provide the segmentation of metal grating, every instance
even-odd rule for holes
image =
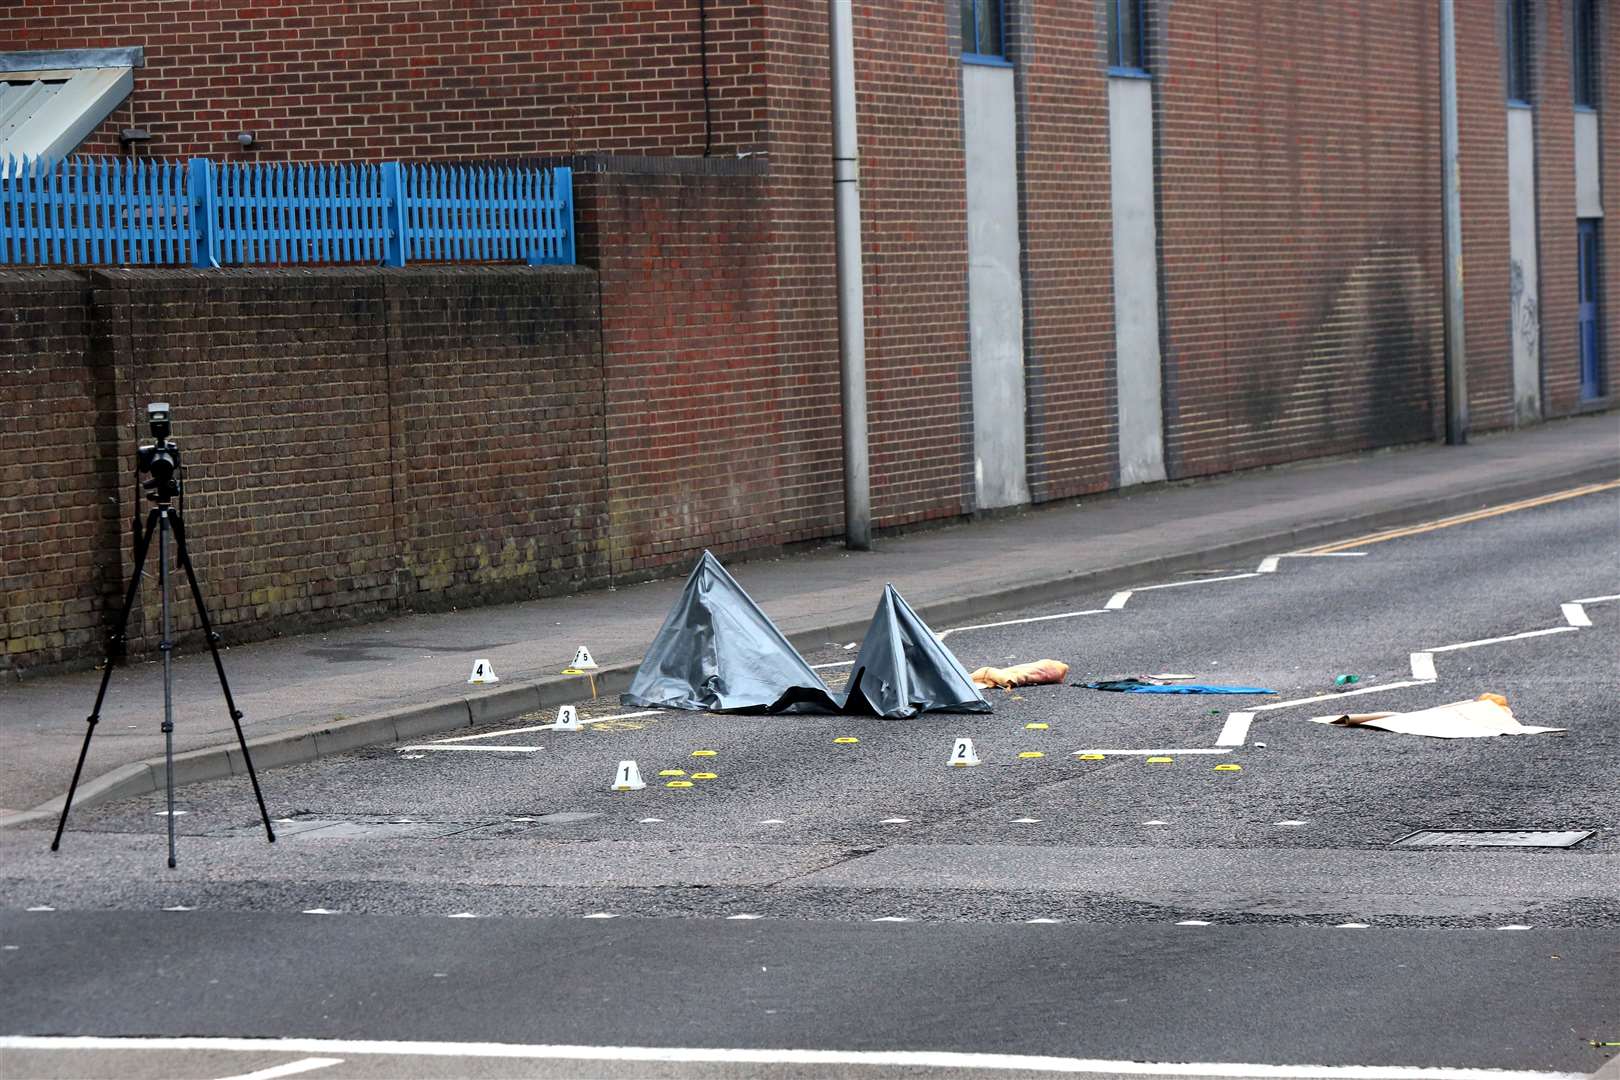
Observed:
[[[1436,847],[1543,847],[1564,848],[1573,847],[1593,835],[1593,831],[1505,830],[1420,830],[1394,841],[1391,846]]]

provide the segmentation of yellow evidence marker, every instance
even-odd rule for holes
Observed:
[[[845,737],[837,737],[832,741],[836,744],[857,744],[860,740],[855,737],[843,736]]]
[[[695,772],[690,775],[692,780],[709,780],[717,778],[717,774],[710,772]]]
[[[1025,730],[1049,730],[1049,724],[1042,722],[1033,722],[1025,725]]]
[[[711,757],[716,756],[717,751],[706,749],[699,749],[691,752],[691,757]]]
[[[1173,763],[1173,758],[1166,756],[1151,756],[1146,759],[1146,763],[1152,764]]]
[[[1018,754],[1019,758],[1024,759],[1034,759],[1044,757],[1044,753],[1040,751],[1025,751]]]
[[[687,775],[684,770],[674,769],[661,770],[658,774],[661,777],[683,777]]]
[[[1230,772],[1241,771],[1242,767],[1240,764],[1227,763],[1215,766],[1213,771]]]
[[[667,788],[690,788],[694,786],[692,782],[688,780],[671,780],[666,785]]]
[[[1094,753],[1088,753],[1075,755],[1080,761],[1100,761],[1105,759],[1105,755]]]

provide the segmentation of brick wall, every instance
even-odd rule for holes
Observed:
[[[107,454],[109,403],[96,374],[101,358],[92,354],[93,329],[89,323],[85,279],[66,271],[0,271],[0,411],[6,418],[6,451],[0,455],[0,634],[0,670],[24,662],[20,657],[58,657],[98,644],[106,594],[118,588],[118,563],[114,554],[119,529],[111,497],[121,478]]]
[[[1433,6],[1378,0],[1351,5],[1252,4],[1240,10],[1215,0],[1178,0],[1157,36],[1156,83],[1160,177],[1162,277],[1167,332],[1165,367],[1167,460],[1172,476],[1185,476],[1434,437],[1443,421],[1437,93],[1434,72],[1437,26]]]
[[[1537,207],[1539,234],[1539,302],[1543,416],[1568,415],[1579,406],[1580,354],[1578,319],[1578,257],[1575,194],[1573,93],[1571,79],[1573,5],[1567,0],[1540,0],[1534,7],[1534,52]]]
[[[171,156],[201,154],[282,159],[500,156],[626,150],[642,153],[702,153],[706,143],[696,0],[581,0],[571,3],[475,4],[460,0],[264,1],[247,5],[205,0],[135,3],[126,0],[20,1],[0,8],[0,50],[144,46],[147,66],[135,72],[135,90],[85,149],[115,154],[118,129],[132,125],[152,131],[151,153]],[[760,148],[763,98],[758,55],[762,5],[741,0],[707,0],[712,149],[724,152]],[[258,136],[259,148],[242,152],[235,138],[244,129]]]
[[[184,508],[192,550],[214,621],[234,641],[388,611],[530,597],[606,582],[602,391],[595,275],[584,269],[470,269],[98,272],[89,279],[62,271],[0,274],[8,316],[0,325],[0,408],[19,422],[40,457],[8,457],[0,520],[5,526],[5,666],[21,669],[98,656],[104,643],[98,629],[132,568],[126,522],[139,512],[129,470],[148,400],[171,401],[187,473]],[[157,637],[157,604],[149,588],[132,621],[132,650],[149,651]],[[182,635],[198,625],[181,580],[175,626]]]
[[[1117,403],[1114,372],[1111,186],[1105,25],[1095,5],[1027,0],[1009,7],[1007,53],[1016,65],[1025,333],[1027,467],[1032,501],[1038,502],[1109,488],[1117,482]]]

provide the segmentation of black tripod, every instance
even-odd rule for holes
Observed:
[[[144,529],[137,532],[134,559],[134,571],[125,596],[123,610],[112,639],[114,649],[125,640],[130,613],[142,579],[145,562],[154,534],[158,537],[159,580],[161,599],[161,649],[163,668],[164,719],[160,728],[165,736],[166,781],[168,814],[168,867],[176,867],[173,759],[173,723],[170,623],[170,591],[168,545],[169,531],[173,531],[180,565],[184,569],[245,762],[269,842],[274,843],[275,837],[240,722],[244,714],[236,708],[217,646],[219,635],[213,630],[187,547],[184,525],[180,512],[171,505],[170,490],[157,490],[157,506],[149,512]],[[80,752],[51,848],[57,850],[113,670],[113,657],[109,653]]]

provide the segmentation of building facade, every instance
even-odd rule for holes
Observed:
[[[890,528],[1114,489],[1440,437],[1446,420],[1438,0],[875,0],[855,5],[873,523]],[[451,0],[21,2],[0,13],[0,76],[11,94],[122,65],[128,94],[75,113],[78,152],[252,160],[569,159],[578,170],[581,259],[598,277],[599,462],[609,479],[590,516],[601,553],[592,573],[505,572],[515,595],[663,572],[704,547],[749,551],[841,535],[842,495],[826,0],[585,0],[564,4]],[[1468,403],[1476,432],[1609,407],[1619,244],[1603,235],[1620,155],[1610,104],[1620,16],[1612,0],[1456,0]],[[546,540],[502,520],[479,524],[483,549],[537,545],[539,563],[558,563]],[[243,624],[314,610],[315,578],[285,607],[244,601]],[[174,359],[156,332],[130,353],[136,365]],[[50,620],[17,619],[7,639],[37,641]],[[16,653],[60,660],[76,647],[62,643]],[[191,339],[189,356],[206,365],[215,346]],[[14,335],[7,367],[28,348]]]

